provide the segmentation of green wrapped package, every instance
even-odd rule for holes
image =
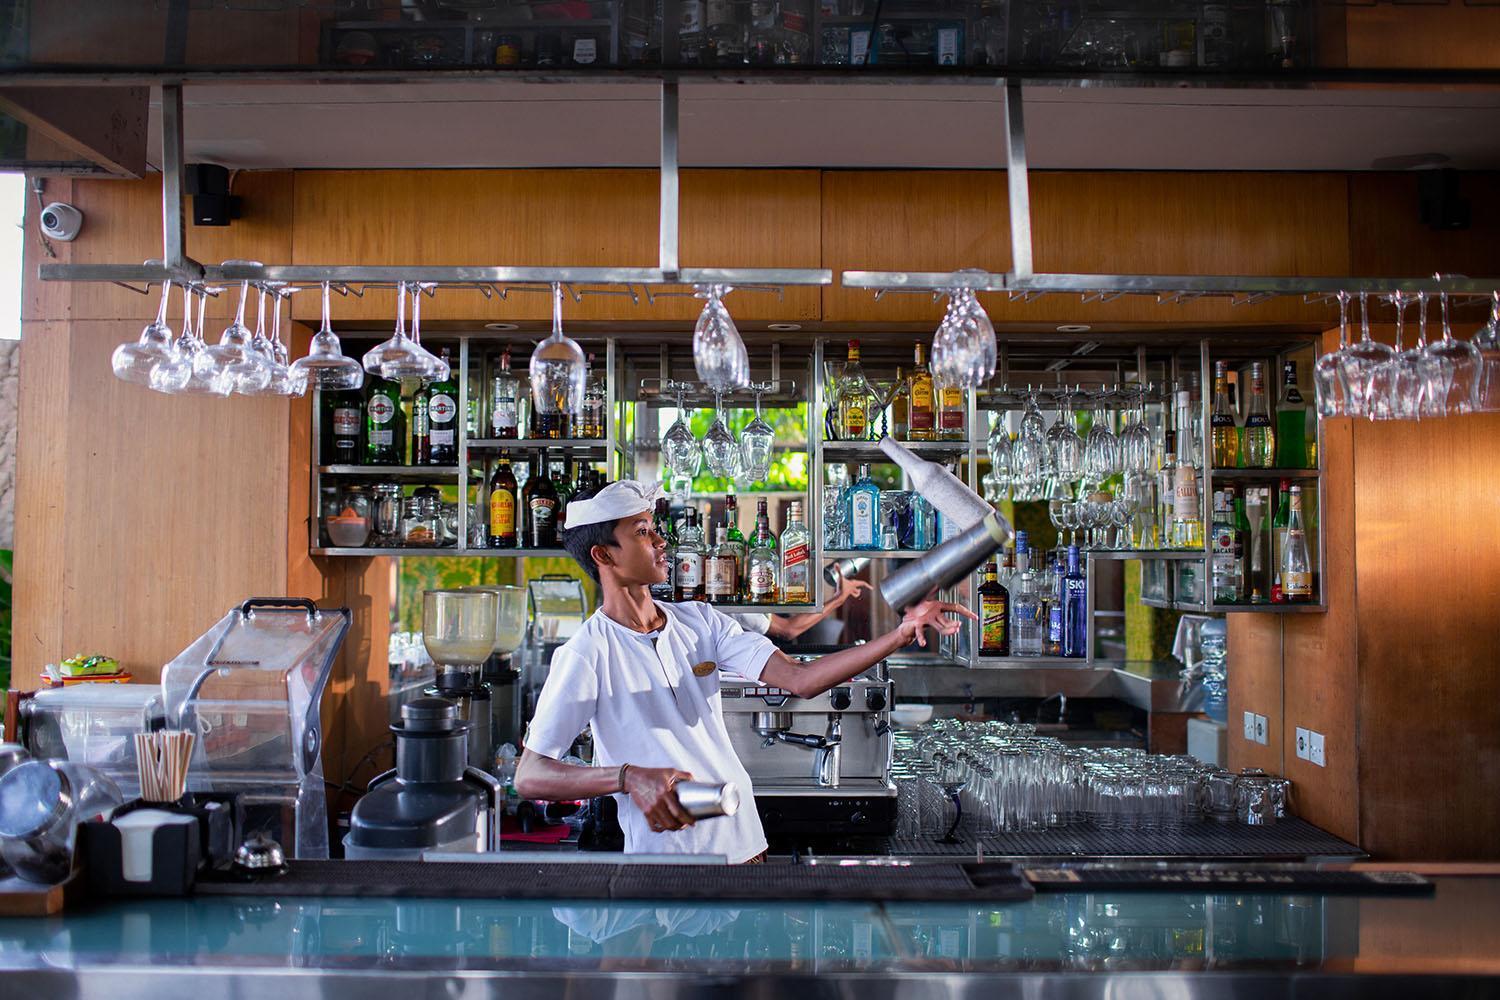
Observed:
[[[61,676],[71,678],[117,674],[120,670],[119,662],[114,658],[102,655],[89,655],[77,654],[63,661],[60,665]]]

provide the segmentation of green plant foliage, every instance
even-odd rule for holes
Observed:
[[[475,585],[525,585],[526,581],[548,575],[569,575],[583,580],[591,608],[599,603],[595,585],[570,557],[546,558],[529,558],[521,560],[447,556],[402,556],[399,563],[397,611],[398,631],[421,632],[423,592],[429,589],[450,589]]]
[[[809,473],[806,448],[807,404],[799,404],[793,408],[764,408],[763,417],[773,428],[775,435],[775,451],[770,472],[765,482],[755,484],[756,490],[771,492],[804,492],[808,489]],[[704,473],[693,479],[692,492],[702,494],[730,492],[733,480]],[[691,411],[688,423],[693,434],[701,440],[707,433],[714,419],[713,409],[706,408]],[[754,408],[734,409],[725,408],[729,429],[736,437],[754,418]],[[665,432],[677,419],[677,411],[671,407],[657,411],[661,433]]]
[[[0,550],[0,691],[9,690],[12,661],[12,575],[14,554],[12,550]]]

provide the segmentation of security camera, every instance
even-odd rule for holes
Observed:
[[[46,236],[52,239],[62,241],[72,241],[79,235],[83,222],[83,215],[76,207],[63,203],[50,203],[43,208],[40,217],[41,229]]]

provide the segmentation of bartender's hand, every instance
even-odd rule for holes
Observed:
[[[977,614],[967,607],[954,603],[937,601],[929,598],[908,608],[898,629],[908,643],[914,639],[921,646],[926,647],[925,628],[931,628],[943,635],[951,635],[957,633],[961,627],[961,622],[948,615],[958,615],[977,620]]]
[[[644,813],[652,832],[674,831],[693,825],[695,821],[681,806],[674,786],[679,782],[692,780],[691,773],[671,768],[639,768],[631,765],[626,771],[625,788],[635,804]]]
[[[873,589],[872,585],[866,581],[845,579],[841,577],[839,591],[826,601],[819,618],[825,618],[843,604],[865,592]]]

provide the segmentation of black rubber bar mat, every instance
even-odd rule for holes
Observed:
[[[1024,867],[1022,873],[1038,892],[1143,891],[1169,892],[1200,891],[1219,893],[1304,893],[1322,895],[1399,896],[1429,896],[1435,893],[1434,884],[1411,872],[1376,872],[1267,868],[1215,868],[1166,870],[1115,865],[1083,865],[1063,868]]]
[[[804,865],[706,866],[589,864],[449,863],[362,861],[293,861],[280,876],[248,880],[217,874],[198,882],[198,894],[243,895],[605,900],[646,899],[663,900],[995,901],[1028,899],[1034,894],[1030,885],[1010,864]]]
[[[1298,818],[1287,818],[1271,826],[1249,826],[1237,824],[1196,823],[1165,831],[1101,830],[1081,826],[1031,832],[1006,833],[977,839],[960,837],[960,844],[945,844],[934,838],[895,839],[890,842],[889,853],[900,856],[974,857],[980,848],[989,857],[1150,857],[1223,859],[1292,860],[1320,856],[1365,857],[1364,851]]]

